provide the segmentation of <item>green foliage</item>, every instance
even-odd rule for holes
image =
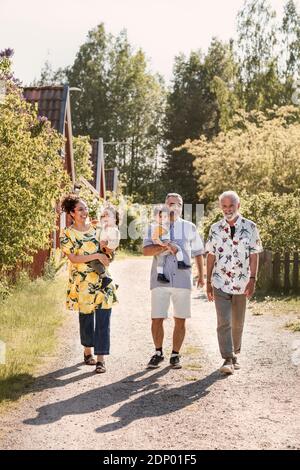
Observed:
[[[264,0],[246,0],[238,15],[238,32],[237,55],[239,59],[241,89],[241,98],[244,102],[247,110],[256,109],[265,109],[279,103],[279,97],[278,93],[273,93],[279,84],[278,69],[278,58],[275,52],[275,47],[277,42],[275,17],[276,13],[271,7],[269,3]]]
[[[91,158],[90,160],[91,151],[90,136],[79,136],[77,137],[73,137],[73,151],[75,170],[77,180],[81,176],[82,176],[89,181],[93,178],[93,172]]]
[[[281,54],[283,65],[283,69],[282,73],[285,78],[291,77],[295,77],[300,70],[300,16],[297,10],[294,0],[288,0],[284,7],[284,12],[280,31],[282,36],[281,43]]]
[[[254,194],[249,197],[243,196],[242,200],[243,214],[246,217],[255,220],[259,226],[264,248],[276,252],[292,251],[300,251],[300,220],[299,216],[300,204],[300,195],[299,191],[293,194],[289,194],[275,195],[267,192],[263,192],[259,194]]]
[[[125,251],[128,250],[135,253],[141,252],[145,226],[146,226],[149,219],[149,214],[152,207],[144,204],[135,203],[133,197],[128,196],[124,196],[121,194],[116,195],[112,194],[108,194],[108,201],[116,207],[120,215],[120,226],[119,226],[121,234],[120,249]]]
[[[265,191],[281,194],[294,192],[300,185],[300,167],[299,162],[300,140],[300,125],[298,121],[299,113],[298,108],[288,107],[275,110],[268,117],[261,113],[240,114],[236,119],[239,127],[226,133],[221,133],[210,142],[204,137],[192,142],[188,141],[184,146],[195,158],[195,167],[198,178],[199,198],[212,204],[223,191],[230,189],[240,192],[244,190],[249,194],[254,194]]]
[[[0,271],[5,271],[32,260],[32,254],[38,250],[49,245],[49,235],[56,225],[56,218],[55,205],[62,193],[63,186],[67,186],[70,181],[64,168],[62,159],[59,153],[63,144],[63,139],[51,126],[46,118],[38,118],[36,110],[22,98],[20,89],[10,80],[6,78],[7,92],[0,104],[0,231],[1,235],[0,248]],[[7,60],[3,62],[0,57],[0,71],[7,74]]]
[[[238,15],[238,40],[234,47],[239,61],[239,82],[238,95],[240,100],[247,111],[255,109],[260,110],[265,110],[275,105],[279,106],[292,104],[293,83],[300,69],[300,19],[294,0],[287,0],[284,6],[284,11],[281,23],[276,20],[276,13],[271,7],[270,3],[263,0],[246,0]]]

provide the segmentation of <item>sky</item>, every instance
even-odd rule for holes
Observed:
[[[163,75],[167,82],[171,79],[174,57],[181,52],[189,54],[191,50],[201,49],[206,51],[213,36],[225,41],[235,36],[237,11],[243,6],[244,0],[50,0],[46,3],[39,0],[0,0],[0,50],[9,47],[14,49],[13,66],[15,74],[25,85],[29,85],[35,78],[39,78],[41,69],[47,59],[54,69],[72,64],[80,45],[84,43],[88,32],[103,21],[107,32],[117,35],[125,27],[130,43],[137,48],[141,47],[149,60],[150,69]],[[283,10],[284,0],[269,0],[280,16]]]

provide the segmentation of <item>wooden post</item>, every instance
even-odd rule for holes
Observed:
[[[258,289],[263,292],[268,293],[272,290],[273,286],[273,275],[272,256],[273,256],[272,252],[268,250],[264,250],[263,252],[259,254],[259,264]]]
[[[279,293],[281,289],[280,276],[280,263],[281,265],[280,253],[276,253],[274,254],[273,265],[273,289]]]
[[[297,252],[294,253],[293,264],[293,276],[292,287],[294,295],[299,293],[299,253]]]
[[[288,252],[287,251],[284,255],[284,292],[285,294],[289,294],[291,288],[290,279],[290,256]]]

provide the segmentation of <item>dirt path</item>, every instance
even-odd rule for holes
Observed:
[[[149,371],[144,367],[153,350],[150,332],[150,298],[148,280],[151,260],[142,258],[115,261],[112,271],[116,280],[120,285],[119,293],[120,303],[113,311],[112,334],[112,354],[107,361],[108,373],[97,376],[92,373],[93,369],[81,364],[82,354],[78,339],[78,320],[76,316],[71,317],[65,336],[64,357],[57,358],[56,365],[50,373],[38,379],[35,387],[13,412],[1,418],[2,437],[0,445],[2,449],[208,449],[300,449],[300,366],[294,365],[291,359],[293,345],[300,337],[283,329],[287,317],[273,315],[267,312],[262,316],[253,316],[249,310],[244,337],[244,348],[241,360],[243,368],[230,377],[222,379],[217,371],[220,361],[216,340],[214,307],[197,291],[193,291],[193,318],[189,322],[183,355],[184,369],[175,371],[169,369],[167,360],[159,370]],[[165,352],[169,355],[172,319],[165,322],[166,335]]]

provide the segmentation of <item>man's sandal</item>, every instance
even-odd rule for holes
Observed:
[[[84,353],[84,363],[87,365],[96,365],[96,362],[92,354],[86,355]]]
[[[106,368],[104,362],[98,362],[97,361],[96,366],[95,372],[98,373],[104,373],[106,372]]]

